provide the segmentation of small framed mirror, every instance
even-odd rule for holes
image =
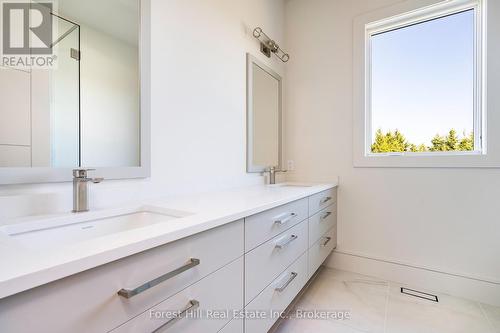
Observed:
[[[282,169],[282,81],[281,76],[250,54],[247,54],[247,173],[259,173],[264,171],[269,168],[274,167],[278,170]]]
[[[2,43],[2,61],[0,65],[0,184],[38,183],[71,181],[73,169],[86,168],[96,169],[95,174],[106,179],[144,178],[150,176],[150,0],[75,0],[53,1],[29,0],[14,6],[12,11],[4,6],[4,14],[12,23],[9,28],[18,30],[2,32],[12,37]],[[35,18],[40,25],[37,29],[25,29]],[[15,14],[22,10],[27,18]]]

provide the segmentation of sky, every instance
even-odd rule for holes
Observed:
[[[469,134],[473,131],[474,75],[474,12],[471,10],[435,20],[373,36],[372,41],[372,136],[379,128],[384,131],[399,129],[411,143],[428,145],[436,134],[446,135],[453,127],[461,136],[464,131]]]

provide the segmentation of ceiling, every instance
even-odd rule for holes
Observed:
[[[139,0],[59,0],[54,11],[58,15],[74,22],[80,25],[87,25],[99,31],[106,33],[127,43],[133,45],[138,45],[139,33]]]

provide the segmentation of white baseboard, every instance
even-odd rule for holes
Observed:
[[[371,276],[390,281],[399,282],[414,287],[464,298],[496,306],[500,306],[500,284],[457,275],[398,263],[345,252],[335,252],[325,261],[325,266],[341,270],[349,271]]]

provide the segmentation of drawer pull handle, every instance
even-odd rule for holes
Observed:
[[[332,201],[332,197],[327,197],[323,198],[320,202],[320,204],[324,204],[330,201],[331,199]]]
[[[295,213],[291,213],[287,216],[283,218],[279,218],[279,216],[275,222],[276,224],[283,225],[287,223],[291,220],[297,216],[297,214]]]
[[[332,240],[332,237],[326,237],[326,241],[322,244],[322,247],[326,247],[328,243]]]
[[[279,292],[283,292],[290,284],[298,275],[298,273],[294,272],[292,272],[290,278],[281,286],[274,289]]]
[[[186,271],[200,264],[200,259],[191,258],[186,264],[172,271],[150,281],[134,289],[122,289],[118,291],[118,295],[128,299],[141,293],[157,285],[178,275],[185,271]]]
[[[321,216],[322,221],[323,220],[324,220],[330,216],[331,214],[332,216],[332,212],[327,212],[325,213]]]
[[[197,310],[195,309],[199,308],[200,303],[196,300],[192,300],[188,303],[187,307],[180,311],[174,317],[164,324],[158,328],[151,332],[154,333],[159,333],[169,328],[174,324],[181,319],[185,317],[186,314],[190,311]]]
[[[297,235],[291,235],[291,237],[287,240],[284,242],[280,243],[280,242],[276,244],[275,248],[282,249],[284,248],[295,240],[299,238],[298,237]]]

